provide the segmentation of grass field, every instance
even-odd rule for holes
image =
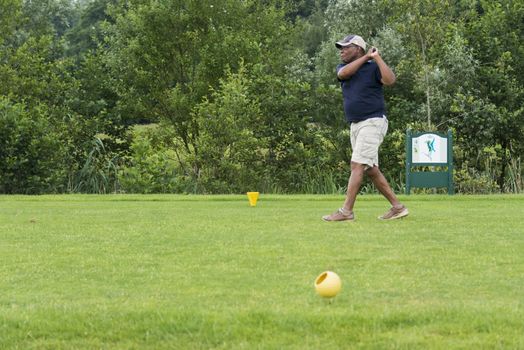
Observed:
[[[387,203],[379,196],[358,197],[355,222],[325,223],[319,218],[341,206],[342,196],[290,196],[262,195],[256,208],[249,207],[245,196],[108,195],[104,196],[0,196],[0,349],[524,349],[524,196],[407,196],[401,198],[412,213],[406,219],[390,222],[375,219],[388,209]],[[326,270],[336,271],[343,280],[342,292],[330,303],[316,295],[313,286],[316,276]]]

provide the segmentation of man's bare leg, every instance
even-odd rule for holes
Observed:
[[[397,207],[401,206],[401,204],[393,191],[390,186],[382,172],[380,170],[378,166],[374,166],[367,169],[366,173],[370,178],[375,186],[382,195],[390,202],[393,207]]]
[[[407,216],[409,213],[408,209],[403,205],[401,204],[388,183],[386,179],[378,167],[379,166],[375,166],[368,169],[366,173],[370,177],[372,181],[383,196],[391,203],[392,207],[386,213],[379,217],[379,219],[386,220],[391,220],[401,218]]]
[[[349,212],[352,212],[356,199],[357,194],[358,196],[363,179],[366,167],[366,165],[353,162],[351,162],[351,173],[348,181],[348,185],[345,202],[344,201],[343,209]]]
[[[339,209],[332,214],[323,216],[322,219],[325,221],[350,221],[354,220],[353,207],[363,179],[365,168],[367,166],[357,163],[351,162],[351,173],[348,182],[348,186],[344,203],[343,207]]]

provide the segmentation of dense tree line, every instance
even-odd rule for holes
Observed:
[[[396,85],[385,90],[391,128],[381,152],[383,171],[399,191],[403,186],[405,129],[453,132],[456,188],[464,193],[522,192],[524,115],[524,0],[461,0],[436,2],[428,0],[103,0],[0,0],[0,193],[127,192],[150,193],[236,193],[248,191],[329,193],[345,191],[350,157],[348,129],[343,120],[341,95],[334,71],[339,58],[333,43],[349,33],[358,33],[379,49],[398,77]]]

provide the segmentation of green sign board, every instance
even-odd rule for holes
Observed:
[[[450,130],[447,135],[433,132],[413,132],[408,129],[406,133],[406,194],[410,194],[411,188],[417,187],[422,188],[432,188],[447,187],[449,195],[454,193],[453,178],[453,168],[452,135]],[[432,167],[446,168],[446,170],[434,171],[425,170]]]

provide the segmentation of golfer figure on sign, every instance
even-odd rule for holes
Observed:
[[[379,191],[391,204],[392,208],[378,219],[389,220],[400,218],[409,215],[406,207],[400,203],[378,166],[378,150],[388,129],[383,90],[383,85],[393,85],[396,79],[395,75],[381,57],[379,51],[375,48],[370,48],[366,53],[366,44],[362,37],[355,35],[349,35],[335,44],[339,50],[342,63],[337,66],[337,77],[340,82],[343,96],[345,117],[350,126],[352,154],[351,161],[351,173],[349,178],[346,198],[342,207],[330,215],[323,216],[322,219],[326,221],[336,221],[355,220],[353,209],[357,195],[360,189],[364,175],[368,176]]]

